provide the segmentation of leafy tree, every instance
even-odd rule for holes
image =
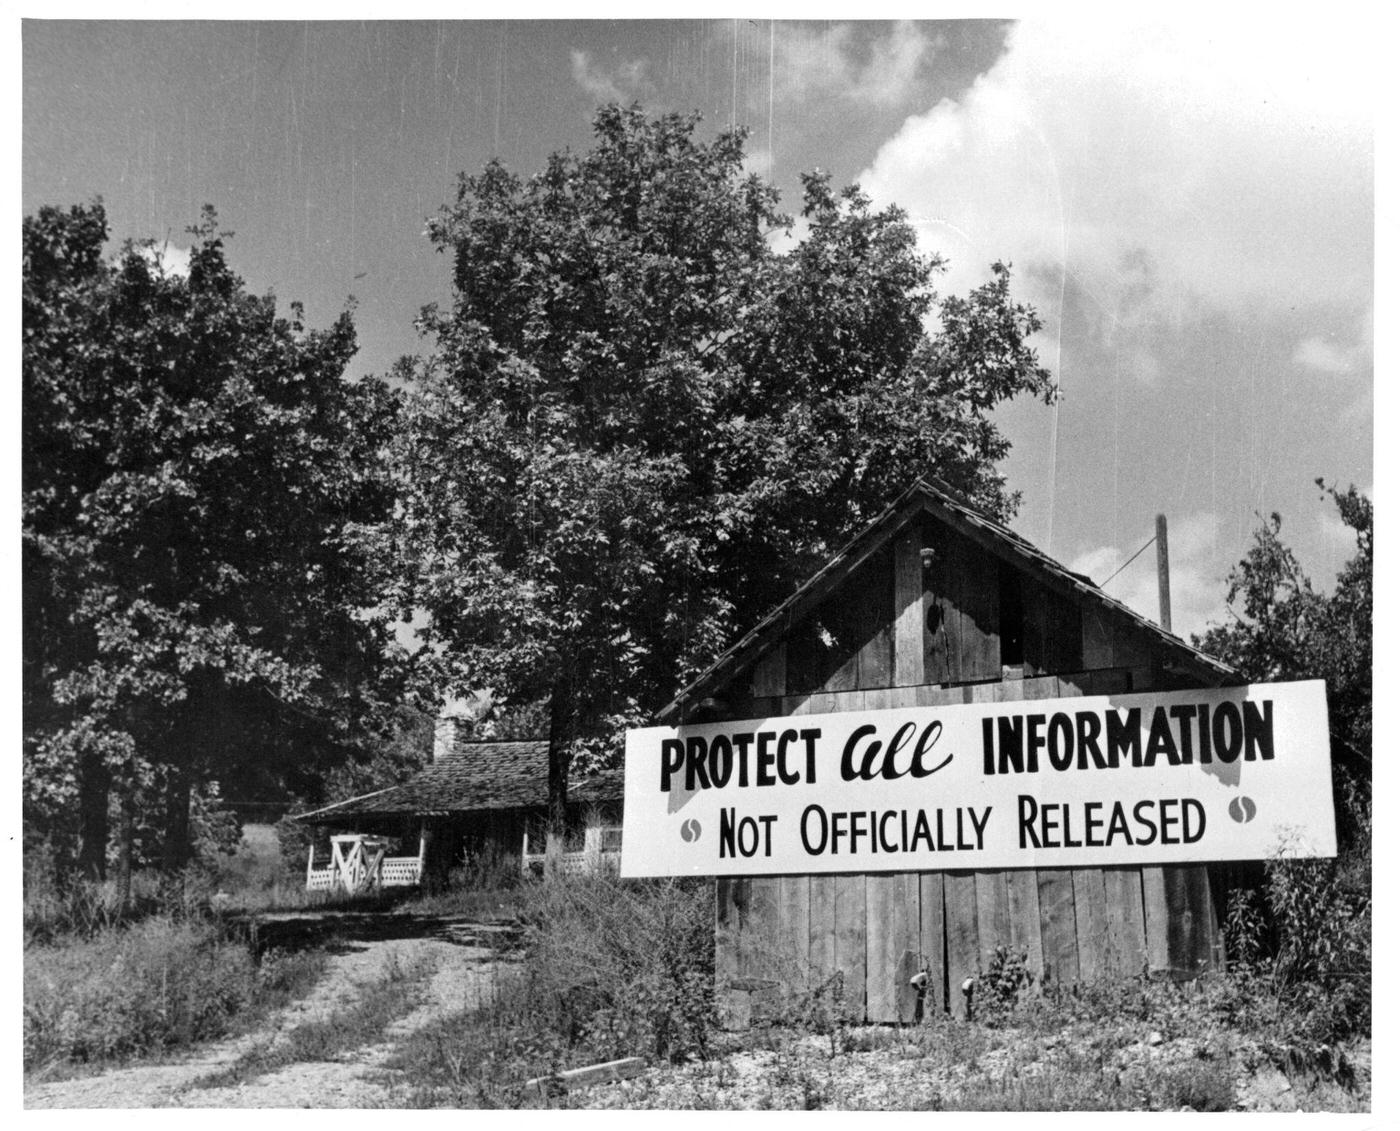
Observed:
[[[108,795],[116,794],[123,872],[128,877],[139,825],[158,828],[165,866],[179,868],[189,854],[191,793],[217,778],[236,792],[278,783],[302,771],[301,755],[343,746],[371,707],[388,642],[385,614],[374,612],[382,587],[369,534],[388,515],[393,496],[383,456],[394,421],[395,398],[380,381],[347,382],[342,374],[356,344],[348,314],[326,331],[307,331],[295,306],[290,320],[277,317],[273,298],[249,295],[229,267],[212,209],[194,229],[188,274],[166,270],[153,244],[127,244],[114,259],[103,258],[107,218],[99,205],[42,209],[23,224],[23,511],[25,803],[29,828],[77,845],[81,866],[101,875],[108,841]]]
[[[1352,485],[1342,492],[1318,479],[1317,484],[1356,536],[1356,551],[1342,570],[1331,595],[1316,590],[1282,537],[1282,521],[1276,512],[1263,521],[1247,554],[1230,573],[1227,597],[1234,622],[1212,628],[1194,643],[1237,667],[1251,681],[1321,678],[1326,681],[1339,852],[1337,859],[1267,860],[1257,891],[1246,885],[1230,894],[1225,936],[1238,972],[1268,977],[1266,994],[1251,989],[1251,999],[1283,1002],[1289,1039],[1329,1044],[1369,1027],[1371,992],[1371,703],[1373,504]]]
[[[941,261],[918,254],[914,233],[897,207],[877,210],[854,186],[837,192],[821,174],[806,175],[800,240],[771,186],[743,172],[743,133],[698,140],[694,115],[647,119],[638,107],[600,109],[591,152],[554,154],[540,174],[523,180],[495,163],[460,181],[457,197],[429,226],[434,244],[453,259],[454,299],[450,310],[426,309],[420,327],[437,345],[426,364],[403,363],[399,376],[413,384],[400,455],[404,494],[399,548],[405,564],[399,611],[427,610],[427,651],[449,688],[489,687],[510,703],[550,702],[552,816],[558,828],[570,758],[580,750],[597,757],[621,726],[653,710],[918,474],[936,474],[1000,517],[1016,506],[994,464],[1009,448],[989,416],[992,407],[1024,391],[1051,399],[1051,382],[1026,341],[1040,326],[1033,311],[1010,300],[1007,267],[969,297],[938,300],[929,285]],[[942,330],[925,329],[935,311]]]
[[[1320,678],[1326,681],[1337,795],[1342,804],[1341,836],[1369,842],[1369,784],[1371,763],[1373,504],[1352,485],[1343,492],[1317,479],[1317,486],[1333,501],[1343,522],[1356,534],[1356,552],[1340,572],[1332,595],[1317,591],[1282,538],[1280,516],[1273,512],[1255,532],[1253,546],[1229,574],[1227,599],[1234,622],[1214,627],[1194,642],[1234,666],[1251,682]]]

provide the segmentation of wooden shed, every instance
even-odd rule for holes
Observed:
[[[546,853],[546,819],[548,800],[547,740],[469,741],[460,736],[460,720],[449,716],[437,721],[432,764],[401,785],[348,799],[299,816],[295,819],[330,832],[347,829],[398,839],[404,856],[387,858],[401,876],[413,866],[413,881],[441,885],[451,867],[470,857],[516,860],[524,871],[541,871]],[[615,862],[620,843],[622,785],[619,771],[571,780],[568,796],[566,836],[560,848],[562,869],[571,872]],[[330,887],[336,861],[330,849],[323,863],[314,858],[308,864],[308,888]]]
[[[656,722],[667,725],[837,712],[1215,687],[1241,682],[1233,671],[1148,621],[937,484],[920,480],[661,712]],[[738,1021],[772,988],[811,989],[839,978],[846,1003],[871,1021],[909,1021],[919,1004],[909,977],[921,967],[930,971],[923,1010],[961,1008],[960,986],[988,964],[1001,945],[1026,953],[1031,972],[1044,985],[1084,982],[1143,973],[1188,979],[1223,962],[1209,864],[731,877],[717,879],[716,964],[721,998]]]

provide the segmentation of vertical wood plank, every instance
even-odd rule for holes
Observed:
[[[999,632],[999,575],[996,560],[970,541],[959,537],[955,559],[957,569],[956,590],[960,607],[958,639],[958,678],[964,681],[995,679],[1001,676],[1001,654]]]
[[[798,703],[794,703],[786,712],[793,715],[831,713],[846,709],[834,694],[823,692],[816,692],[804,698]]]
[[[1142,667],[1150,665],[1152,656],[1151,647],[1141,630],[1136,630],[1122,624],[1114,624],[1112,631],[1114,666],[1122,668]]]
[[[1071,870],[1074,903],[1079,974],[1081,981],[1088,983],[1104,980],[1108,972],[1107,950],[1108,944],[1106,893],[1102,868],[1080,868]]]
[[[887,688],[893,681],[894,623],[894,586],[892,553],[886,547],[861,573],[861,588],[851,595],[857,614],[855,638],[859,643],[857,675],[857,686],[862,689]]]
[[[1117,668],[1107,668],[1086,673],[1081,682],[1081,692],[1086,695],[1113,695],[1126,693],[1130,686],[1130,674],[1128,670]]]
[[[885,705],[890,708],[914,707],[920,705],[918,694],[921,689],[914,686],[885,689]]]
[[[1023,614],[1023,634],[1024,671],[1027,677],[1042,676],[1052,672],[1049,651],[1046,591],[1025,573],[1019,576]]]
[[[948,1005],[945,944],[943,875],[940,871],[919,873],[919,946],[922,966],[929,971],[930,979],[925,998],[925,1019],[931,1018],[935,1013],[947,1011]]]
[[[952,682],[961,683],[969,678],[966,672],[964,650],[971,620],[966,604],[966,591],[969,587],[966,575],[968,568],[963,540],[953,532],[945,529],[941,533],[937,545],[940,588],[940,614],[945,627],[949,677]]]
[[[867,710],[883,710],[888,709],[894,705],[894,694],[891,688],[874,688],[863,692],[863,707]]]
[[[1128,977],[1140,975],[1147,960],[1141,873],[1138,867],[1120,866],[1102,868],[1105,893],[1105,914],[1107,926],[1107,946],[1105,961],[1109,976]]]
[[[787,682],[787,646],[785,641],[780,641],[762,655],[754,668],[752,682],[753,694],[754,698],[779,697],[785,693]]]
[[[1089,670],[1115,667],[1112,632],[1103,612],[1089,605],[1085,605],[1081,607],[1082,625],[1082,638],[1081,649],[1083,657],[1083,667]]]
[[[889,938],[892,917],[890,875],[869,874],[864,877],[865,884],[866,944],[866,971],[865,984],[866,1020],[873,1022],[887,1022],[895,1020],[894,996],[889,983],[890,971],[887,967],[891,946]]]
[[[817,653],[819,646],[816,636],[813,618],[809,617],[793,627],[784,640],[785,650],[785,696],[805,696],[818,688],[817,670]]]
[[[843,991],[846,1005],[857,1018],[865,1018],[866,952],[866,917],[864,876],[857,874],[833,875],[835,928],[835,967],[842,975]]]
[[[962,1016],[964,999],[961,988],[964,981],[978,973],[979,951],[975,874],[970,871],[944,871],[944,899],[946,954],[950,1008],[955,1016]]]
[[[803,984],[809,979],[810,899],[809,877],[805,875],[785,875],[778,878],[778,920],[777,935],[778,959],[791,974],[790,981]]]
[[[1168,908],[1164,872],[1162,866],[1145,866],[1141,869],[1145,938],[1145,949],[1148,968],[1152,971],[1163,972],[1170,968]]]
[[[818,655],[819,673],[825,669],[827,665],[834,664],[826,678],[821,681],[819,689],[824,691],[835,692],[854,690],[859,687],[859,650],[853,650],[842,659],[838,653],[834,659],[828,654],[825,645],[818,643]],[[836,636],[838,650],[849,644],[849,637]]]
[[[1014,950],[1014,942],[1011,930],[1009,895],[1006,874],[1001,871],[984,871],[976,872],[975,890],[976,894],[978,935],[981,969],[988,970],[998,945]]]
[[[1069,870],[1057,868],[1037,870],[1037,886],[1041,918],[1042,948],[1044,960],[1044,981],[1045,985],[1072,984],[1079,980],[1073,886]]]
[[[1059,695],[1060,681],[1054,675],[1044,675],[1024,679],[1019,682],[1019,693],[1014,698],[1022,701],[1054,698]]]
[[[909,980],[918,970],[918,957],[920,953],[920,889],[918,872],[896,873],[894,897],[894,926],[890,937],[900,953],[891,955],[891,963],[898,999],[897,1020],[907,1024],[914,1020],[918,997],[917,992]]]
[[[1163,867],[1163,876],[1168,918],[1168,952],[1170,964],[1177,977],[1193,976],[1212,968],[1214,956],[1214,924],[1207,869],[1201,865],[1171,865]]]
[[[922,543],[920,524],[916,522],[910,524],[896,539],[894,551],[894,684],[899,687],[924,683],[924,591],[921,549]]]
[[[956,634],[957,620],[955,578],[946,548],[946,537],[942,529],[936,529],[930,521],[925,528],[923,546],[931,552],[929,564],[924,571],[925,655],[924,663],[925,681],[931,684],[946,684],[955,681],[957,643]]]
[[[715,887],[715,969],[717,1001],[721,1024],[728,1028],[746,1029],[750,1020],[749,997],[748,992],[734,987],[734,983],[740,975],[740,952],[742,945],[742,915],[743,907],[738,886],[742,881],[732,877],[717,877]]]
[[[1047,593],[1047,634],[1050,647],[1050,670],[1056,673],[1077,671],[1083,669],[1083,629],[1079,605],[1055,593]]]
[[[945,706],[964,702],[963,689],[958,687],[944,688],[925,685],[913,689],[915,694],[915,705],[922,706]]]
[[[780,945],[778,932],[779,916],[779,899],[778,878],[770,876],[755,876],[742,881],[748,885],[747,910],[742,923],[742,943],[739,951],[740,977],[766,981],[779,979],[784,971],[779,959]]]
[[[907,1022],[913,1019],[914,998],[909,991],[907,974],[901,977],[905,953],[919,950],[918,878],[916,873],[886,873],[866,875],[866,906],[868,926],[866,988],[867,1018],[879,1022]]]
[[[814,980],[818,985],[830,978],[837,971],[836,952],[836,939],[835,876],[828,874],[816,874],[809,877],[809,923],[808,956]]]
[[[715,961],[717,985],[723,988],[737,973],[737,909],[734,904],[732,888],[733,880],[729,877],[717,877],[715,884],[715,938],[716,948]]]
[[[1043,981],[1044,971],[1041,932],[1041,920],[1036,872],[1032,869],[1015,869],[1007,872],[1008,902],[1012,939],[1016,951],[1025,955],[1027,967],[1038,985]]]

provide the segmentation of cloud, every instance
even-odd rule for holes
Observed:
[[[1328,374],[1344,374],[1350,372],[1353,367],[1352,351],[1338,346],[1319,337],[1306,338],[1298,344],[1293,356],[1293,361],[1306,367]]]
[[[640,59],[623,62],[609,70],[598,65],[587,52],[575,49],[571,51],[571,69],[574,80],[597,101],[626,103],[649,100],[655,89],[649,78],[647,60]]]
[[[846,22],[824,30],[796,24],[782,24],[774,42],[774,73],[775,95],[788,102],[833,97],[874,106],[893,107],[908,98],[925,66],[942,42],[909,21],[894,22],[885,34],[868,40],[856,26]]]
[[[1373,368],[1374,303],[1367,307],[1366,313],[1349,326],[1344,325],[1333,333],[1312,335],[1299,341],[1292,356],[1293,363],[1325,376],[1340,376],[1363,374],[1370,378]]]
[[[1288,20],[1149,26],[1119,20],[1079,23],[1062,20],[1013,27],[1003,57],[965,92],[907,120],[859,179],[875,200],[903,204],[919,228],[924,245],[952,260],[942,289],[959,294],[982,281],[993,258],[1013,260],[1021,288],[1054,319],[1065,287],[1077,287],[1106,338],[1139,320],[1182,326],[1213,310],[1239,314],[1267,304],[1274,308],[1349,304],[1353,312],[1369,301],[1373,238],[1371,79],[1355,52],[1354,28]]]
[[[1198,512],[1170,522],[1168,534],[1170,580],[1173,632],[1184,639],[1226,619],[1225,605],[1226,583],[1223,575],[1217,576],[1210,563],[1214,560],[1220,526],[1218,516],[1210,512]],[[1143,543],[1127,546],[1096,546],[1077,554],[1068,567],[1087,576],[1107,593],[1155,623],[1159,618],[1159,604],[1155,548],[1150,547],[1105,585],[1106,581]]]

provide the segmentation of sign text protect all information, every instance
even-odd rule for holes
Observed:
[[[831,713],[635,730],[627,732],[622,876],[738,875],[1149,864],[1336,855],[1324,684],[1311,681],[1231,688]]]

